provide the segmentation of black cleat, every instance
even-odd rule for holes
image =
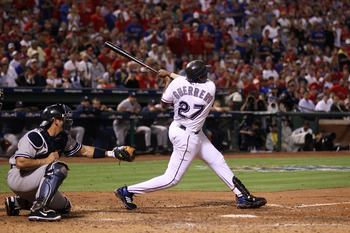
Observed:
[[[19,214],[19,212],[20,208],[16,207],[15,204],[15,197],[6,197],[5,200],[5,205],[8,217],[9,216],[18,216]]]
[[[61,220],[61,215],[55,212],[55,211],[51,209],[41,208],[42,209],[35,210],[31,210],[31,211],[29,215],[29,221],[57,221]]]
[[[126,186],[119,188],[115,190],[115,195],[122,200],[126,208],[130,210],[136,209],[138,207],[132,202],[133,200],[133,193],[129,193]]]
[[[237,208],[241,209],[254,208],[258,208],[266,204],[267,202],[265,198],[261,197],[256,197],[252,195],[251,195],[246,198],[243,196],[237,198]]]

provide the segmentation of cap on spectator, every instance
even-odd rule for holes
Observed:
[[[16,108],[20,108],[25,106],[24,105],[22,101],[20,100],[18,100],[15,105]]]
[[[235,102],[242,102],[242,95],[238,92],[234,92],[232,96],[232,101]]]
[[[152,48],[157,46],[157,44],[156,43],[152,43],[151,48],[152,46]]]
[[[60,27],[59,30],[59,32],[64,32],[66,30],[64,28]]]
[[[37,50],[33,50],[32,54],[30,55],[33,56],[39,54],[39,52]]]
[[[26,43],[27,42],[21,41],[20,43],[21,47],[28,47]]]
[[[52,68],[51,71],[52,72],[57,72],[57,69],[56,68]]]
[[[147,69],[145,67],[141,67],[140,70],[140,72],[147,72]]]
[[[14,45],[14,44],[15,43],[9,43],[8,45],[8,49],[16,47]]]
[[[191,25],[194,27],[198,27],[200,25],[196,22],[195,22]]]
[[[276,37],[274,40],[273,38],[273,43],[278,43],[279,41]]]
[[[81,102],[89,101],[89,97],[88,96],[84,96],[81,98]]]
[[[36,58],[32,58],[31,61],[31,63],[37,63],[37,59]]]
[[[87,50],[88,51],[92,51],[94,49],[92,47],[88,47]]]
[[[251,66],[249,64],[245,64],[244,67],[245,68],[249,68]]]
[[[259,84],[260,82],[260,80],[256,78],[253,80],[253,84]]]
[[[194,20],[195,19],[199,18],[199,16],[200,16],[198,12],[194,12],[193,15]]]
[[[20,59],[27,58],[26,55],[22,54],[19,56]]]
[[[348,44],[350,44],[350,39],[348,39],[350,38],[346,39],[345,43]]]
[[[63,72],[63,74],[70,74],[70,71],[66,69],[64,69]]]
[[[51,38],[49,42],[52,43],[56,43],[56,40],[52,38]]]
[[[155,105],[155,100],[154,99],[150,99],[148,102],[149,105]]]
[[[129,93],[129,97],[136,97],[136,92],[132,91],[130,92]]]
[[[15,50],[15,52],[14,50],[11,54],[12,57],[16,55],[17,54],[19,53]]]

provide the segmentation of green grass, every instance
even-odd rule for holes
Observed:
[[[343,187],[350,187],[350,171],[317,171],[313,170],[307,171],[281,172],[267,172],[235,170],[235,166],[277,166],[300,165],[313,165],[336,166],[350,167],[350,157],[309,157],[307,158],[270,158],[248,159],[227,159],[228,165],[234,169],[234,173],[246,186],[250,191],[259,192],[269,192],[304,189],[313,189]],[[123,162],[119,167],[118,162],[112,163],[69,163],[70,170],[66,179],[60,188],[61,191],[111,191],[120,186],[138,183],[163,174],[167,166],[168,161],[137,161],[133,163],[129,163]],[[205,164],[201,161],[195,160],[178,186],[172,188],[172,190],[226,191],[229,189],[225,185],[210,168],[205,169]],[[9,165],[0,165],[0,193],[11,192],[7,185],[6,178],[9,167]]]

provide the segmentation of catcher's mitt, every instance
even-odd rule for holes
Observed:
[[[113,149],[114,155],[117,159],[124,161],[126,161],[131,162],[135,160],[135,149],[133,147],[127,146],[123,146],[119,147],[116,147]]]

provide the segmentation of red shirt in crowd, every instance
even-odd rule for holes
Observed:
[[[106,67],[108,63],[112,63],[113,61],[113,60],[110,56],[101,54],[98,56],[99,61]]]
[[[346,97],[349,92],[348,88],[344,86],[339,85],[341,84],[337,84],[328,89],[329,93],[333,91],[338,95],[340,100],[345,100]]]
[[[199,55],[203,54],[204,48],[204,44],[203,40],[199,39],[196,39],[195,38],[191,39],[188,43],[188,49],[189,53],[195,55]]]
[[[106,22],[104,16],[98,13],[94,13],[96,14],[91,15],[91,21],[93,24],[93,25],[95,32],[99,32],[101,27],[102,29],[105,26]]]

